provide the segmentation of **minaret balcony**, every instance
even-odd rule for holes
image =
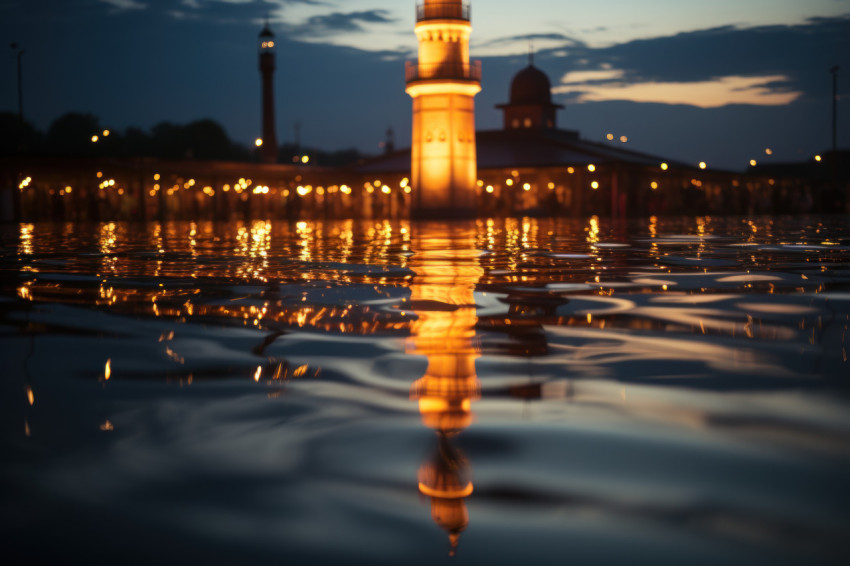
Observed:
[[[414,82],[436,80],[465,81],[480,83],[481,79],[481,61],[475,61],[469,64],[449,63],[423,64],[413,61],[408,61],[406,64],[406,83],[410,84]]]
[[[471,10],[469,4],[460,2],[444,2],[438,3],[420,4],[416,6],[417,12],[417,23],[429,20],[456,20],[471,21]]]

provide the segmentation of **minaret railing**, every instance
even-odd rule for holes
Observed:
[[[417,22],[439,19],[451,19],[471,21],[471,10],[469,4],[458,2],[445,2],[443,3],[438,3],[420,4],[416,6],[417,16]]]
[[[421,64],[415,61],[408,61],[406,64],[406,83],[428,80],[455,80],[481,82],[481,61],[474,61],[468,64],[452,63]]]

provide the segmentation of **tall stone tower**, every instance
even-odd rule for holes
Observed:
[[[275,128],[275,112],[273,78],[275,67],[274,35],[267,23],[259,35],[259,67],[261,72],[262,82],[262,145],[260,149],[262,160],[268,163],[276,163],[278,149]]]
[[[469,39],[471,31],[470,6],[463,0],[425,0],[417,8],[415,32],[419,41],[418,61],[406,63],[406,91],[413,99],[411,162],[411,182],[413,189],[412,215],[417,216],[462,216],[474,213],[477,176],[474,111],[474,96],[480,91],[481,69],[480,62],[469,63]]]

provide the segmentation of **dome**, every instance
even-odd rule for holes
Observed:
[[[543,72],[532,65],[529,65],[515,76],[511,84],[510,97],[510,105],[551,105],[551,84],[547,75]]]

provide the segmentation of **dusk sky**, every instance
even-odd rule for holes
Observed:
[[[556,102],[566,105],[559,115],[559,127],[580,131],[585,139],[602,141],[607,133],[627,136],[630,148],[688,162],[704,160],[714,167],[744,169],[749,161],[799,161],[830,148],[832,67],[839,64],[839,147],[850,146],[850,0],[643,0],[472,0],[472,58],[483,60],[483,92],[476,97],[478,129],[501,128],[501,115],[493,106],[507,101],[511,77],[527,64],[530,39],[534,43],[536,65],[551,77]],[[414,0],[0,0],[0,29],[8,55],[0,58],[0,110],[17,111],[15,60],[9,43],[23,45],[24,116],[42,130],[66,111],[84,111],[100,116],[102,126],[120,129],[133,125],[147,129],[164,120],[181,123],[208,117],[221,123],[233,139],[248,146],[260,132],[260,88],[256,40],[266,15],[278,38],[276,90],[278,138],[282,142],[293,141],[295,122],[301,123],[301,144],[326,149],[356,148],[375,154],[387,128],[394,128],[398,147],[409,146],[411,106],[404,89],[404,60],[415,57]]]

